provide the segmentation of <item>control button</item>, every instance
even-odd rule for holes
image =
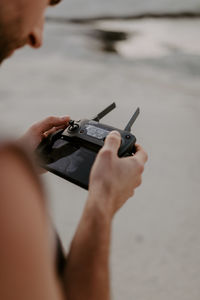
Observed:
[[[75,120],[74,122],[74,120],[70,120],[69,123],[69,125],[73,127],[74,125]]]
[[[68,131],[71,132],[72,132],[78,129],[79,127],[79,126],[77,123],[76,124],[74,120],[70,120],[69,123]]]
[[[130,139],[132,137],[130,135],[126,135],[126,139]]]

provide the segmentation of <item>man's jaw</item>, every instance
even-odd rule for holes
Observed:
[[[23,47],[27,44],[28,39],[26,39],[28,38],[24,39],[19,42],[13,43],[12,46],[10,44],[10,48],[6,49],[7,50],[3,52],[5,53],[1,56],[1,52],[0,54],[0,64],[6,59],[11,57],[15,52],[17,50]]]
[[[5,60],[9,58],[14,54],[15,50],[16,49],[12,50],[11,50],[7,52],[4,56],[4,57],[1,58],[0,56],[0,64]]]

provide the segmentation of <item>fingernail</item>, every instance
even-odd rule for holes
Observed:
[[[110,134],[120,136],[120,133],[118,131],[114,130],[115,131],[111,131]]]
[[[61,117],[62,120],[64,120],[68,121],[69,119],[69,117],[67,116]]]

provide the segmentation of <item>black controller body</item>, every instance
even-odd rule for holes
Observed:
[[[136,140],[135,136],[130,133],[98,122],[92,120],[84,119],[79,121],[75,122],[73,126],[69,126],[62,134],[61,138],[69,141],[73,141],[81,144],[86,146],[90,148],[97,153],[103,146],[105,140],[107,136],[111,131],[116,130],[121,134],[121,145],[118,152],[119,157],[130,155],[134,152],[134,148]]]
[[[131,156],[135,151],[135,146],[136,140],[135,136],[128,131],[118,129],[114,127],[94,121],[94,120],[83,119],[78,121],[70,121],[70,125],[64,130],[59,130],[45,138],[38,147],[36,151],[41,163],[41,166],[47,170],[83,188],[88,189],[89,181],[89,177],[92,166],[99,151],[103,147],[106,137],[111,131],[116,130],[121,134],[121,145],[118,152],[118,156],[121,157]]]

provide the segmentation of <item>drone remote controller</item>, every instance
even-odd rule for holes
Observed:
[[[131,133],[131,128],[138,116],[140,112],[138,107],[130,120],[124,130],[121,130],[111,126],[100,123],[99,122],[102,118],[116,107],[115,103],[112,104],[92,119],[84,119],[77,121],[71,120],[68,127],[65,130],[61,129],[43,139],[36,151],[36,153],[40,160],[42,167],[55,174],[88,190],[90,171],[97,154],[104,144],[106,137],[111,131],[116,130],[121,134],[121,145],[118,152],[119,157],[131,156],[136,151],[135,146],[136,140],[135,136]]]

